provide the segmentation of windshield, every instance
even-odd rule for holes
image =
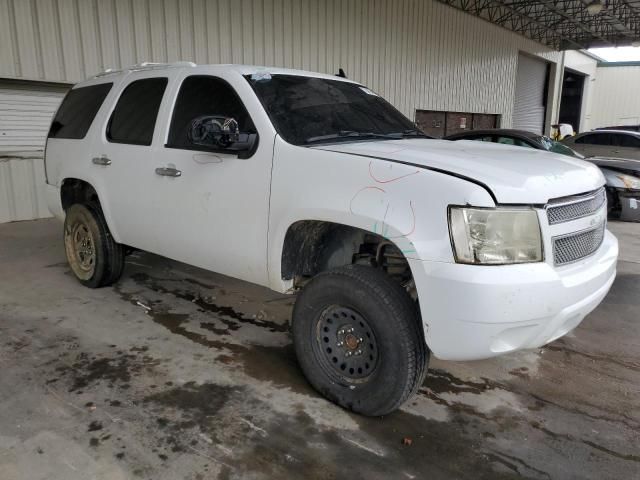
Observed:
[[[584,156],[561,143],[544,136],[539,139],[545,148],[545,149],[551,152],[570,156],[581,159],[585,158]]]
[[[329,143],[367,139],[396,139],[414,136],[426,137],[413,123],[381,97],[363,86],[344,81],[294,75],[284,75],[256,74],[246,76],[278,132],[287,142],[297,145],[308,145],[318,143]]]

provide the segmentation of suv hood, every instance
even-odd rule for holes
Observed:
[[[491,191],[499,203],[518,204],[545,204],[551,199],[573,195],[594,190],[602,186],[606,181],[597,167],[586,162],[563,155],[522,147],[515,147],[469,140],[452,141],[429,139],[405,139],[398,140],[364,141],[315,146],[311,148],[405,163],[425,168],[430,168],[447,172],[486,185]]]

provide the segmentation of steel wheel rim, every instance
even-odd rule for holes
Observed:
[[[93,271],[95,267],[96,259],[95,243],[90,230],[87,225],[81,222],[77,222],[72,227],[68,236],[75,264],[83,273],[89,273]]]
[[[364,316],[352,308],[340,305],[333,305],[326,308],[316,321],[313,349],[315,355],[322,368],[329,376],[347,383],[363,383],[376,371],[379,361],[379,349],[373,330]]]

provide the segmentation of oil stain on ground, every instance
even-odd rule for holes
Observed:
[[[316,395],[304,378],[298,366],[293,348],[290,344],[280,347],[260,345],[243,345],[218,338],[225,332],[213,327],[211,322],[202,322],[192,325],[189,314],[166,311],[161,305],[152,302],[145,310],[147,315],[154,321],[172,333],[183,337],[199,345],[221,351],[215,360],[225,364],[237,364],[249,375],[258,380],[269,381],[301,393]],[[281,333],[288,332],[288,325],[254,319],[237,312],[230,307],[220,307],[207,303],[209,312],[214,312],[216,320],[221,320],[232,311],[230,318]],[[198,304],[203,301],[198,295],[180,290],[171,290],[158,284],[159,280],[144,274],[136,274],[137,282],[144,285],[161,294],[170,294],[183,300]],[[125,292],[117,285],[115,288],[120,297],[133,305],[139,305],[137,295]],[[202,331],[214,333],[213,336],[195,331],[198,326]]]
[[[80,394],[86,389],[94,386],[99,383],[105,384],[109,388],[116,386],[125,389],[129,388],[132,377],[141,375],[161,362],[141,352],[127,353],[119,351],[111,355],[91,355],[86,352],[77,353],[72,363],[58,366],[55,371],[62,376],[67,376],[71,380],[68,391]],[[49,382],[54,384],[59,378],[52,378]]]

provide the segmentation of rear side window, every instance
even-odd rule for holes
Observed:
[[[135,81],[129,84],[122,93],[109,121],[107,129],[107,137],[109,141],[116,143],[122,143],[140,145],[151,145],[156,121],[162,98],[168,82],[167,78],[150,78]]]
[[[614,139],[613,144],[617,146],[625,147],[640,148],[640,139],[632,135],[622,134],[613,134]]]
[[[255,133],[255,127],[245,107],[232,87],[224,80],[208,76],[190,76],[185,79],[181,86],[173,113],[167,146],[175,148],[189,148],[193,146],[188,139],[188,131],[192,121],[196,118],[205,115],[216,115],[234,118],[238,123],[239,130],[244,133]]]
[[[103,102],[113,85],[111,82],[101,84],[73,89],[68,92],[61,104],[52,123],[48,136],[49,138],[72,139],[83,139],[86,135],[95,117]]]
[[[603,133],[596,133],[594,134],[585,135],[575,140],[575,143],[581,144],[600,145],[611,145],[611,135]]]

